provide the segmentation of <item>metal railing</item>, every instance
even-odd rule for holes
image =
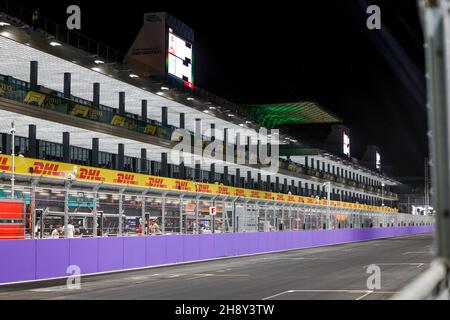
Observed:
[[[450,253],[450,200],[449,195],[450,187],[450,173],[448,165],[450,158],[450,147],[449,143],[450,125],[448,117],[450,108],[450,101],[448,85],[450,81],[450,46],[449,42],[450,36],[450,0],[418,0],[418,6],[420,11],[424,33],[425,44],[427,92],[428,96],[428,118],[430,131],[429,140],[431,159],[433,199],[433,207],[436,212],[436,230],[435,239],[436,257],[430,268],[413,282],[407,286],[392,299],[449,299]]]
[[[448,292],[449,282],[448,276],[449,274],[448,264],[444,261],[440,259],[434,259],[429,268],[424,272],[413,282],[404,287],[401,292],[393,296],[391,300],[426,300],[431,299],[448,300],[449,298]]]
[[[70,30],[65,26],[50,20],[40,15],[41,12],[31,11],[7,0],[0,0],[0,11],[14,19],[20,24],[25,24],[31,27],[35,30],[43,35],[52,37],[56,41],[67,44],[103,59],[107,62],[116,63],[121,63],[123,59],[124,54],[98,41],[84,35],[76,31]]]

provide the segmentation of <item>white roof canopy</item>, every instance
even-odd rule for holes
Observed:
[[[119,92],[125,92],[125,108],[127,112],[141,115],[141,100],[148,100],[148,117],[161,122],[161,107],[168,106],[168,124],[179,128],[179,113],[185,113],[185,128],[191,131],[195,131],[195,118],[201,118],[203,130],[209,129],[211,124],[216,124],[216,130],[223,132],[223,128],[238,129],[243,129],[238,125],[213,116],[213,110],[206,113],[164,97],[164,91],[159,95],[114,78],[108,75],[101,73],[102,65],[96,65],[100,72],[88,68],[33,48],[0,35],[0,73],[14,77],[28,82],[30,78],[30,60],[38,61],[39,68],[38,79],[39,84],[48,88],[63,92],[63,86],[64,72],[70,72],[72,81],[71,85],[72,95],[92,102],[93,96],[93,83],[100,82],[100,103],[106,106],[118,108]]]

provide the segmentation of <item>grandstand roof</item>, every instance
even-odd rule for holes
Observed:
[[[332,123],[338,123],[343,121],[341,119],[317,103],[302,101],[300,102],[273,104],[249,105],[248,108],[248,114],[254,118],[259,125],[269,128],[278,128],[283,125],[290,124],[309,124]]]

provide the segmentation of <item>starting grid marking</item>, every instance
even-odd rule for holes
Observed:
[[[325,260],[325,258],[303,257],[269,257],[266,257],[261,259],[261,260],[270,261],[287,260]]]
[[[262,299],[263,300],[268,300],[288,294],[297,293],[329,293],[358,294],[361,296],[359,296],[354,300],[361,300],[371,294],[388,294],[392,295],[398,293],[395,291],[384,291],[362,290],[324,290],[305,289],[303,290],[290,290],[284,291],[279,293]]]
[[[427,263],[374,263],[374,265],[381,266],[417,266],[415,267],[419,268],[425,265]],[[366,265],[362,267],[365,268],[366,268],[370,265]]]
[[[417,254],[432,254],[432,252],[430,251],[418,251],[416,252],[405,252],[401,255]]]
[[[109,281],[109,283],[121,283],[125,281],[129,281],[130,283],[139,284],[154,280],[154,281],[158,281],[169,280],[178,278],[187,277],[183,280],[192,280],[209,277],[228,277],[232,278],[237,277],[247,277],[251,275],[247,274],[224,274],[225,270],[220,270],[221,273],[217,274],[215,273],[208,273],[174,274],[155,274],[143,276],[135,276],[117,280]],[[70,291],[75,291],[67,287],[67,285],[60,285],[58,286],[54,286],[42,288],[30,289],[27,291],[39,293],[59,292]],[[87,287],[96,286],[96,282],[87,282],[83,284],[82,281],[81,286],[82,289]]]

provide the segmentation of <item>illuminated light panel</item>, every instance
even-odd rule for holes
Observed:
[[[168,37],[168,43],[167,64],[168,74],[182,80],[185,86],[192,89],[194,88],[193,73],[193,67],[192,63],[193,59],[193,51],[192,44],[175,35],[172,28],[169,28]]]
[[[381,170],[381,157],[379,152],[376,152],[376,168],[377,170]]]
[[[343,154],[347,156],[348,157],[350,157],[350,139],[348,135],[344,132],[343,135]]]

